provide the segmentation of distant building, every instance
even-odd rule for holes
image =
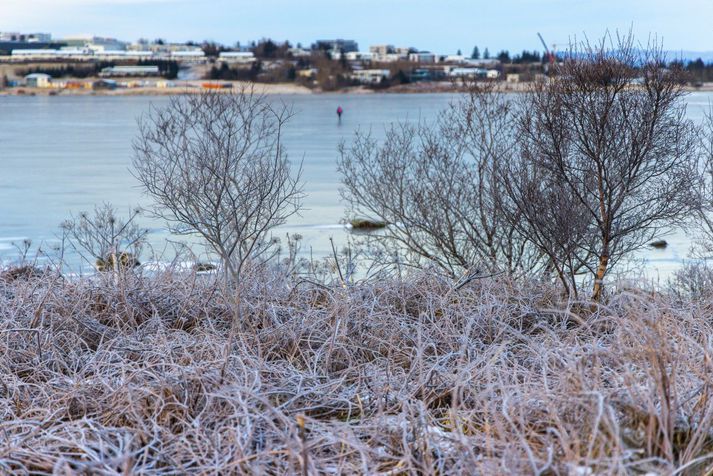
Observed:
[[[395,49],[393,45],[385,44],[380,45],[373,45],[369,47],[369,51],[375,56],[381,56],[389,54],[395,53]]]
[[[469,66],[487,68],[491,69],[497,67],[501,62],[497,59],[475,59],[467,58],[462,61]]]
[[[50,75],[41,73],[33,73],[25,76],[25,84],[27,87],[38,88],[46,88],[50,87],[52,82],[52,78]]]
[[[169,58],[178,61],[198,61],[205,60],[205,54],[203,50],[199,49],[200,50],[180,51],[173,51],[167,54]]]
[[[436,55],[430,52],[424,51],[415,53],[411,53],[407,56],[411,62],[422,63],[436,63]]]
[[[77,37],[69,37],[62,40],[67,46],[77,48],[87,49],[93,52],[116,51],[123,51],[127,50],[128,43],[112,38],[89,36],[79,36]]]
[[[155,53],[165,53],[167,54],[179,52],[193,52],[202,51],[201,46],[182,44],[184,43],[154,43],[142,42],[133,44],[127,46],[127,50],[142,51],[151,51]]]
[[[349,52],[345,54],[345,58],[349,61],[372,61],[373,54],[369,52],[360,52]]]
[[[415,48],[411,47],[398,47],[395,49],[395,53],[400,54],[398,55],[408,56],[409,54],[418,52],[419,51]]]
[[[52,41],[51,34],[47,33],[30,33],[6,32],[0,32],[0,42],[13,42],[36,43],[49,43]]]
[[[0,32],[0,55],[9,55],[13,50],[32,49],[57,49],[66,45],[64,43],[52,40],[51,34],[47,33],[30,33],[8,32]]]
[[[346,53],[359,51],[358,44],[356,41],[352,40],[338,39],[332,40],[318,40],[312,44],[311,49],[314,51],[325,51],[330,52],[332,51]]]
[[[474,78],[487,78],[488,70],[481,68],[454,68],[449,72],[449,76],[453,77]]]
[[[294,48],[288,48],[287,53],[293,57],[298,58],[303,57],[307,57],[311,56],[312,52],[308,50],[302,48],[292,47]]]
[[[509,83],[519,83],[520,81],[520,75],[515,73],[511,73],[506,75],[506,82]]]
[[[446,72],[441,69],[421,68],[417,68],[412,71],[410,75],[410,80],[414,82],[423,81],[435,81],[444,79],[446,76]]]
[[[218,60],[228,63],[253,63],[256,59],[253,52],[220,52]]]
[[[365,84],[377,84],[389,78],[391,74],[390,70],[386,69],[366,69],[364,70],[360,70],[354,71],[348,76],[352,79]]]
[[[154,53],[150,51],[139,51],[117,50],[100,50],[102,51],[95,50],[90,52],[94,57],[102,59],[135,59],[139,60],[144,59],[150,59],[154,57]]]
[[[107,79],[101,79],[91,83],[91,88],[97,90],[111,90],[116,89],[118,85],[116,81]]]
[[[370,46],[370,52],[372,55],[372,60],[376,62],[393,62],[407,60],[409,59],[409,54],[415,51],[413,48],[396,48],[392,45],[386,44],[381,45],[374,45]]]
[[[50,60],[63,59],[92,60],[96,59],[109,60],[136,59],[134,60],[151,59],[154,53],[147,51],[101,50],[103,51],[85,49],[74,47],[65,47],[61,49],[13,49],[11,52],[12,57],[22,60],[31,60],[46,59]]]
[[[441,58],[441,61],[449,63],[453,63],[460,64],[464,63],[468,60],[465,56],[461,55],[448,55],[446,56]]]
[[[123,77],[154,76],[159,76],[159,66],[114,66],[103,68],[99,76],[106,77]]]

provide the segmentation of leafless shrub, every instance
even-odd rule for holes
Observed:
[[[116,208],[110,204],[106,203],[100,206],[95,207],[93,214],[82,212],[76,217],[72,217],[61,224],[61,228],[68,237],[70,245],[86,260],[101,271],[109,271],[125,269],[132,267],[137,263],[145,244],[148,230],[140,227],[136,221],[140,213],[139,209],[132,209],[125,219],[118,216]]]
[[[140,134],[134,142],[134,174],[156,203],[156,214],[169,222],[174,233],[200,235],[221,259],[227,276],[237,281],[247,260],[263,261],[272,256],[274,243],[269,234],[274,227],[284,223],[289,217],[298,212],[302,195],[299,174],[292,176],[281,136],[283,126],[292,113],[284,106],[276,107],[250,88],[235,94],[205,93],[172,98],[166,108],[156,108],[140,121]]]
[[[369,236],[370,241],[378,241],[390,249],[391,254],[401,254],[407,265],[418,266],[431,262],[454,276],[476,267],[519,273],[536,266],[540,256],[501,214],[502,201],[507,199],[497,178],[501,166],[513,152],[513,110],[510,100],[489,85],[471,85],[469,93],[441,113],[434,124],[419,124],[400,123],[388,129],[383,144],[379,144],[369,133],[357,132],[352,144],[340,146],[339,169],[344,187],[342,193],[349,205],[352,214],[377,218],[388,225],[383,231]]]
[[[677,270],[673,274],[670,285],[672,293],[679,296],[684,299],[696,299],[707,298],[713,295],[713,269],[707,260],[691,260],[686,262]]]
[[[560,274],[574,274],[584,269],[594,282],[593,299],[600,299],[602,282],[610,268],[628,254],[644,246],[656,235],[684,222],[698,207],[697,189],[699,185],[697,129],[685,116],[684,93],[676,70],[664,70],[661,50],[656,44],[637,48],[631,35],[611,44],[608,37],[595,45],[586,42],[572,45],[568,59],[556,68],[557,76],[536,84],[524,98],[519,127],[521,155],[514,163],[514,168],[536,169],[537,175],[527,172],[513,172],[518,176],[542,181],[564,195],[562,200],[549,201],[549,191],[527,182],[512,195],[530,228],[546,236],[537,243],[548,256],[559,256],[556,265]],[[571,214],[575,219],[573,224],[565,220],[559,230],[535,216],[540,210],[530,205],[534,202],[542,206],[552,205],[551,215],[563,217]],[[574,240],[563,247],[553,236],[572,233]],[[568,286],[576,288],[576,281],[571,279]],[[536,192],[522,195],[522,190]]]

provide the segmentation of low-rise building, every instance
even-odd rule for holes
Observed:
[[[48,43],[52,41],[51,34],[47,33],[31,33],[9,32],[0,32],[0,42],[15,42],[38,43]]]
[[[108,79],[100,79],[91,83],[91,89],[100,90],[112,90],[117,88],[118,84],[116,81]]]
[[[357,42],[353,40],[339,39],[334,39],[332,40],[318,40],[310,47],[314,51],[330,51],[347,53],[357,51],[359,50]]]
[[[89,61],[98,59],[105,60],[116,60],[128,59],[143,60],[153,58],[153,53],[149,51],[102,50],[92,50],[84,48],[70,47],[65,47],[60,49],[14,49],[10,52],[13,59],[24,60],[44,60],[72,59]]]
[[[128,43],[112,38],[92,36],[78,36],[76,37],[69,37],[62,39],[63,43],[70,47],[85,49],[95,52],[112,51],[123,51],[127,49]]]
[[[52,78],[50,75],[42,73],[33,73],[25,76],[25,84],[27,87],[40,88],[47,88],[51,86],[52,82]]]
[[[477,59],[467,58],[462,62],[469,66],[485,68],[492,69],[500,65],[500,61],[497,59]]]
[[[350,78],[361,83],[366,84],[377,84],[387,79],[391,76],[390,70],[386,69],[366,69],[362,70],[353,71],[349,76]]]
[[[371,61],[373,57],[373,54],[369,52],[349,52],[345,54],[345,59],[349,61]]]
[[[465,56],[461,55],[445,55],[447,56],[442,56],[439,58],[440,62],[452,63],[457,64],[461,64],[465,63],[467,58]]]
[[[520,75],[516,73],[510,73],[506,75],[506,82],[509,83],[519,83],[520,81]]]
[[[397,48],[392,45],[384,44],[386,45],[374,45],[370,46],[370,52],[372,55],[372,60],[376,62],[382,62],[386,63],[409,60],[409,54],[416,52],[413,48],[401,47]]]
[[[168,57],[173,60],[178,61],[203,61],[206,57],[204,51],[200,49],[196,50],[178,51],[173,51],[168,53]]]
[[[452,68],[449,73],[449,77],[474,78],[487,78],[487,70],[483,68],[472,68],[458,67],[456,68]]]
[[[407,56],[411,62],[422,63],[436,63],[436,54],[426,51],[420,51],[422,52],[411,53]]]
[[[102,51],[95,50],[93,52],[93,56],[103,59],[121,59],[125,58],[136,59],[149,59],[155,56],[152,51],[139,51],[117,50],[100,50]]]
[[[294,47],[289,49],[288,48],[287,53],[293,57],[298,58],[303,57],[307,57],[311,56],[312,52],[308,50],[302,48]]]
[[[158,66],[115,66],[103,68],[99,76],[106,77],[128,77],[151,76],[157,76],[160,74]]]
[[[446,78],[446,73],[443,69],[439,68],[417,68],[412,71],[410,75],[410,80],[414,82],[423,81],[435,81],[442,80]]]
[[[256,59],[253,52],[220,52],[218,60],[228,63],[251,63],[257,60]]]

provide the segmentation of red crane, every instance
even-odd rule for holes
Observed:
[[[554,64],[555,60],[555,55],[548,47],[545,41],[540,33],[538,32],[537,34],[544,48],[550,64]]]

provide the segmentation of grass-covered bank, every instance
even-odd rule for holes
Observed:
[[[554,285],[491,278],[475,280],[457,290],[451,282],[432,273],[346,286],[300,282],[276,273],[252,273],[243,279],[241,320],[234,320],[236,300],[214,276],[170,271],[146,278],[132,272],[69,282],[55,274],[14,276],[0,283],[0,473],[15,474],[615,474],[642,472],[704,474],[713,464],[711,384],[711,300],[637,291],[613,291],[597,306],[564,301]],[[238,327],[226,362],[226,345],[232,321]]]

